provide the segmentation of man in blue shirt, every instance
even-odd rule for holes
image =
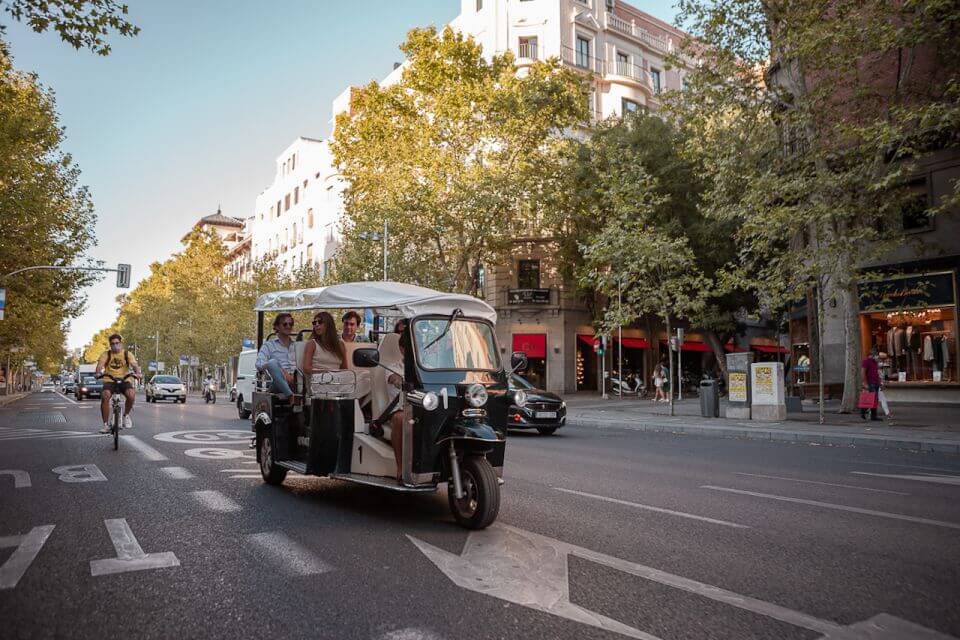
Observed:
[[[292,337],[294,322],[292,315],[288,313],[281,313],[274,319],[273,328],[277,337],[264,342],[259,351],[255,365],[258,371],[270,373],[272,381],[270,391],[279,394],[283,401],[294,395],[290,385],[294,382],[295,360],[292,351]]]

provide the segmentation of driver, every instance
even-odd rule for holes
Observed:
[[[136,394],[134,386],[123,378],[133,370],[136,378],[141,378],[141,370],[134,356],[122,347],[122,336],[116,332],[108,337],[109,350],[103,353],[98,360],[96,370],[97,377],[104,374],[111,376],[111,380],[104,380],[101,398],[101,413],[103,421],[103,427],[99,433],[110,434],[109,422],[110,400],[114,393],[122,393],[125,397],[125,404],[123,428],[129,429],[134,426],[130,415],[135,401]]]

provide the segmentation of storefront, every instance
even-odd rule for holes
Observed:
[[[532,385],[540,389],[545,389],[547,380],[547,348],[546,343],[547,335],[543,333],[515,334],[513,336],[513,351],[521,351],[527,354],[528,366],[523,375]]]
[[[865,355],[875,348],[880,355],[881,374],[889,388],[943,388],[960,387],[960,365],[957,348],[958,325],[956,271],[940,271],[928,273],[913,274],[877,281],[864,282],[859,285],[861,308],[860,322],[862,351]]]

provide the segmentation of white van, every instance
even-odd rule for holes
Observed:
[[[251,405],[256,379],[256,371],[255,364],[257,356],[257,350],[244,350],[239,354],[237,366],[236,387],[237,391],[236,404],[239,418],[245,420],[250,418],[251,412]]]

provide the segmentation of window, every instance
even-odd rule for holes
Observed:
[[[929,230],[933,228],[933,220],[929,213],[930,201],[928,184],[926,178],[919,178],[909,182],[907,186],[907,195],[901,213],[902,227],[904,231],[916,232]]]
[[[303,183],[303,187],[304,191],[306,189],[308,184],[308,180],[306,179],[304,179]]]
[[[297,230],[297,224],[294,222],[292,226],[292,235],[291,244],[295,246],[298,242],[297,237],[298,239]]]
[[[295,187],[294,194],[294,204],[298,204],[299,200],[299,187]]]
[[[631,77],[630,71],[630,60],[628,55],[618,51],[616,55],[616,72],[618,75]]]
[[[483,7],[483,0],[476,0],[476,11],[481,11]]]
[[[656,69],[652,68],[650,70],[654,94],[659,95],[661,92],[661,71]]]
[[[580,67],[585,68],[589,68],[590,48],[590,43],[588,39],[581,36],[577,36],[576,41],[576,60],[575,64]]]
[[[540,288],[540,260],[519,260],[518,265],[518,288],[523,289],[533,289]]]
[[[308,226],[311,230],[314,226],[314,218],[313,209],[311,208],[312,209],[308,209],[307,217],[308,223],[307,221]]]
[[[518,41],[518,58],[538,59],[538,41],[537,37],[520,37]]]
[[[313,257],[313,245],[312,243],[307,245],[306,252],[306,256],[308,261],[312,261]]]
[[[284,200],[284,211],[285,211],[289,210],[290,206],[290,195],[289,193],[285,195]]]
[[[641,105],[634,101],[626,98],[622,98],[621,110],[621,114],[624,115],[631,113],[637,112],[641,110]]]
[[[331,273],[332,269],[332,260],[328,259],[323,261],[322,273],[323,277],[327,276]]]
[[[279,217],[281,213],[282,209],[281,206],[281,202],[279,199],[276,204],[276,216]]]

